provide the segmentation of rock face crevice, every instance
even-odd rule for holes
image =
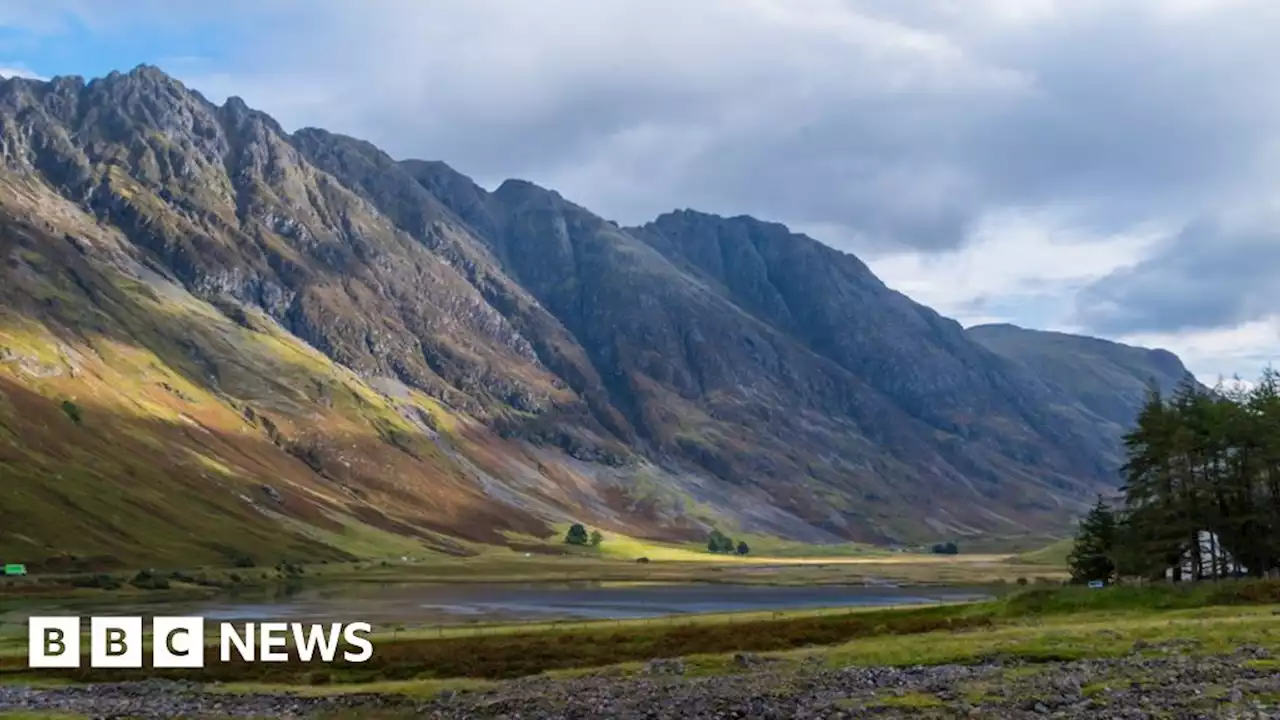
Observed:
[[[234,97],[218,107],[154,67],[87,81],[77,78],[0,81],[0,197],[16,217],[54,213],[52,204],[118,240],[89,248],[87,263],[137,265],[248,328],[255,312],[360,379],[390,379],[477,423],[471,432],[551,453],[603,505],[616,495],[625,507],[666,507],[668,524],[680,508],[705,507],[692,524],[717,522],[808,537],[887,540],[973,532],[1025,533],[1059,526],[1098,489],[1114,483],[1119,429],[1142,395],[1130,381],[1113,394],[1083,381],[1094,361],[1081,355],[1073,374],[985,329],[968,330],[885,286],[861,261],[775,223],[677,210],[639,228],[620,228],[551,191],[517,179],[488,191],[441,162],[394,159],[369,143],[309,127],[288,135],[274,120]],[[1184,371],[1175,357],[1126,357],[1130,380],[1146,372],[1166,378]],[[84,316],[114,312],[88,294]],[[502,480],[501,459],[490,458],[486,472]],[[33,309],[29,321],[53,322]]]

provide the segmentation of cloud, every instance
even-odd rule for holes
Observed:
[[[15,77],[42,80],[47,79],[19,64],[12,65],[0,65],[0,78],[8,78]]]
[[[874,258],[870,266],[888,284],[968,325],[1002,321],[1014,316],[1033,327],[1045,329],[1080,330],[1071,306],[1061,299],[1141,263],[1148,254],[1166,235],[1160,227],[1140,228],[1128,233],[1102,236],[1082,234],[1070,208],[1034,209],[996,211],[979,219],[966,245],[939,253],[906,252]]]
[[[491,187],[510,175],[535,180],[622,223],[637,223],[676,206],[779,220],[863,257],[895,286],[962,318],[1004,320],[1126,337],[1145,334],[1197,353],[1206,372],[1276,352],[1276,338],[1253,329],[1242,336],[1257,347],[1215,359],[1200,339],[1272,322],[1266,289],[1279,262],[1268,224],[1225,217],[1269,214],[1280,179],[1280,74],[1280,4],[1269,0],[719,0],[538,0],[381,0],[229,0],[214,5],[146,0],[124,8],[79,0],[17,0],[0,11],[0,25],[20,23],[21,9],[55,29],[69,17],[96,32],[130,37],[200,28],[236,39],[205,62],[169,68],[214,100],[235,94],[276,115],[287,128],[316,125],[368,139],[401,157],[443,159]]]
[[[1278,217],[1249,218],[1244,224],[1223,220],[1194,222],[1162,244],[1157,251],[1136,265],[1120,269],[1089,285],[1076,297],[1076,315],[1083,326],[1106,333],[1202,331],[1236,327],[1280,317],[1280,226]]]
[[[266,4],[292,21],[277,25],[216,76],[190,79],[215,93],[236,93],[279,114],[286,125],[323,124],[366,137],[402,155],[443,158],[491,183],[514,174],[555,186],[630,223],[684,204],[728,213],[749,212],[797,224],[838,225],[858,250],[946,250],[966,243],[983,214],[1008,207],[1069,203],[1091,207],[1096,232],[1116,232],[1167,213],[1210,209],[1246,181],[1254,151],[1274,133],[1280,97],[1255,90],[1280,82],[1280,53],[1271,42],[1280,11],[1270,2],[975,2],[962,14],[945,2],[729,0],[627,2],[440,0],[433,2]]]
[[[1175,348],[1186,365],[1195,372],[1202,382],[1213,385],[1220,379],[1229,380],[1238,374],[1247,384],[1260,378],[1264,367],[1277,367],[1275,349],[1280,343],[1280,319],[1274,317],[1245,323],[1238,326],[1178,333],[1141,332],[1120,336],[1123,341],[1139,346]]]

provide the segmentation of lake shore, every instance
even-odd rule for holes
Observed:
[[[507,635],[434,639],[412,636],[379,645],[374,666],[321,669],[292,664],[264,674],[264,666],[216,667],[186,677],[150,678],[105,673],[44,671],[36,677],[9,663],[0,663],[0,711],[62,712],[75,717],[121,713],[142,718],[211,713],[224,717],[285,716],[328,718],[639,717],[705,718],[754,715],[760,717],[858,717],[870,712],[887,717],[968,716],[1029,717],[1048,714],[1070,718],[1120,717],[1136,711],[1160,715],[1277,717],[1280,681],[1275,653],[1280,653],[1280,583],[1230,582],[1182,588],[1036,589],[995,601],[923,608],[870,609],[784,618],[709,616],[673,628],[633,622],[616,627],[553,631],[509,630]]]

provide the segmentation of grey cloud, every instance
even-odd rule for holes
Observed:
[[[1090,330],[1108,335],[1134,332],[1174,332],[1229,327],[1280,315],[1280,232],[1265,228],[1237,230],[1215,222],[1201,221],[1192,224],[1165,243],[1153,256],[1133,267],[1117,271],[1081,291],[1076,298],[1076,321]]]
[[[690,205],[727,213],[748,212],[796,224],[842,226],[864,251],[896,246],[938,251],[964,243],[976,218],[993,209],[1050,202],[1086,205],[1099,232],[1123,230],[1126,224],[1214,207],[1257,177],[1249,159],[1280,125],[1280,99],[1255,89],[1280,82],[1280,49],[1272,41],[1280,22],[1274,3],[1254,2],[1188,20],[1164,17],[1158,2],[1060,3],[1053,19],[1002,30],[978,11],[958,16],[943,3],[815,2],[805,10],[835,30],[809,27],[782,2],[616,3],[627,12],[547,0],[535,12],[514,11],[511,3],[442,3],[319,4],[295,27],[277,27],[243,58],[247,66],[275,68],[276,77],[230,73],[238,86],[260,84],[247,98],[302,124],[326,124],[372,140],[400,155],[444,159],[482,180],[519,176],[558,186],[566,195],[630,223],[667,209]],[[291,108],[280,88],[316,87],[317,97]]]

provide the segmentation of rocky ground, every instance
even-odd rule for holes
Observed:
[[[230,695],[196,685],[155,681],[49,689],[0,687],[0,710],[47,711],[102,717],[172,718],[177,717],[380,717],[550,719],[554,718],[825,719],[870,717],[1127,718],[1280,718],[1280,669],[1261,648],[1247,647],[1230,656],[1186,656],[1178,646],[1140,647],[1126,658],[1027,665],[995,661],[971,666],[825,669],[818,665],[784,666],[751,656],[737,657],[738,673],[711,677],[686,677],[681,661],[655,661],[637,676],[598,675],[567,680],[533,678],[514,681],[483,692],[445,694],[427,702],[386,695],[350,695],[310,698],[282,694]]]

